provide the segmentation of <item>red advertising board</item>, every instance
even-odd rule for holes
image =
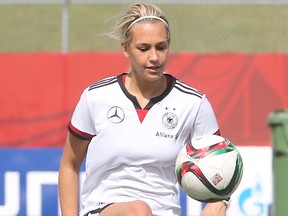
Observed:
[[[129,69],[129,61],[119,52],[111,53],[90,52],[78,53],[54,53],[0,53],[0,70],[1,74],[0,83],[0,99],[1,103],[0,110],[0,147],[62,147],[67,133],[67,124],[80,95],[85,87],[98,80],[107,76],[116,75]],[[222,135],[232,140],[238,146],[265,146],[270,145],[270,129],[267,123],[269,113],[277,109],[288,108],[288,54],[231,54],[227,53],[213,54],[179,53],[172,53],[167,66],[167,71],[181,80],[193,86],[207,95],[214,108],[219,121]]]

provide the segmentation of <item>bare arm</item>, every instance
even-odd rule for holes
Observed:
[[[68,133],[62,157],[60,164],[59,175],[59,193],[62,216],[78,216],[79,194],[78,192],[79,188],[79,173],[82,162],[85,157],[88,147],[89,141],[82,140],[76,137],[70,133]]]

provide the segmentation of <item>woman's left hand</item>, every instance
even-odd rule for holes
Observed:
[[[226,204],[225,206],[224,202],[220,201],[219,202],[207,203],[207,204],[202,211],[201,216],[225,216],[226,214]]]

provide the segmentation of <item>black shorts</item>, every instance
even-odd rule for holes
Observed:
[[[104,209],[113,204],[114,203],[106,203],[108,204],[103,203],[99,203],[99,208],[98,208],[87,213],[85,216],[99,216],[99,215]]]

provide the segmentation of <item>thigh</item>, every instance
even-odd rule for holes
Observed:
[[[137,200],[137,201],[118,203],[114,203],[105,208],[99,215],[100,216],[125,216],[129,215],[146,216],[152,216],[152,211],[148,204],[147,203],[143,201]]]

